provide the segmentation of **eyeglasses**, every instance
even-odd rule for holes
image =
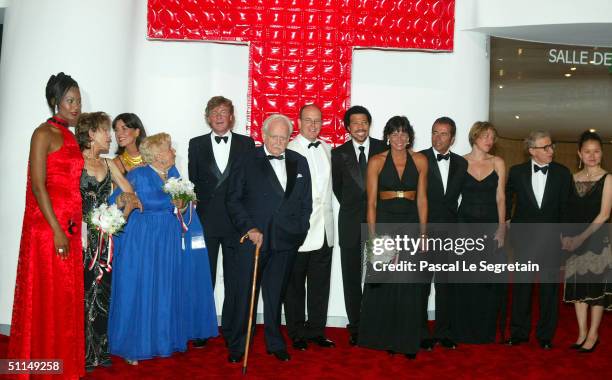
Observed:
[[[533,146],[535,147],[531,147],[531,149],[541,149],[545,151],[553,151],[555,149],[556,145],[557,144],[552,143],[544,146],[539,147]]]
[[[308,119],[301,119],[302,123],[303,123],[306,125],[322,125],[322,120],[315,120],[307,118]]]

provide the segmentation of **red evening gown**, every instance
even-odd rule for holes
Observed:
[[[26,200],[17,273],[8,356],[14,359],[63,359],[63,379],[75,379],[85,375],[84,330],[84,301],[82,245],[81,240],[82,204],[79,185],[83,164],[83,159],[74,135],[66,128],[67,124],[57,118],[51,118],[46,122],[61,131],[64,145],[58,150],[47,155],[46,164],[46,186],[55,215],[70,241],[70,254],[64,261],[56,254],[52,230],[44,217],[32,192],[30,173],[28,169]]]

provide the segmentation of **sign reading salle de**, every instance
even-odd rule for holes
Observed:
[[[550,49],[548,53],[548,61],[551,63],[582,65],[612,66],[612,52],[607,52],[588,50],[553,49]]]

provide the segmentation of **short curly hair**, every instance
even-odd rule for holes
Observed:
[[[75,136],[78,144],[81,151],[91,148],[91,139],[89,132],[95,132],[102,128],[110,130],[111,122],[110,118],[106,113],[99,111],[100,112],[82,113],[78,118],[75,130]]]
[[[155,156],[159,151],[160,147],[164,144],[171,144],[171,136],[168,134],[163,132],[149,136],[143,140],[139,148],[142,158],[145,162],[149,164],[153,162],[155,158]]]

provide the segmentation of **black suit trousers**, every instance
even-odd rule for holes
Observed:
[[[286,345],[280,329],[282,301],[295,257],[295,251],[279,251],[270,250],[261,252],[259,259],[257,289],[261,288],[261,292],[264,304],[264,333],[267,350],[272,352],[286,349]],[[248,323],[251,290],[254,265],[254,245],[247,241],[237,249],[236,262],[236,275],[235,314],[231,320],[230,336],[227,340],[229,352],[244,353]]]
[[[328,246],[325,238],[323,245],[319,250],[297,253],[289,281],[285,298],[285,317],[288,334],[291,339],[300,338],[312,338],[324,335],[324,331],[326,324],[330,287],[332,248]],[[306,322],[305,309],[306,300],[307,304],[308,318]],[[308,286],[304,287],[307,280]]]
[[[231,320],[235,314],[236,272],[236,244],[238,244],[238,236],[211,237],[207,235],[205,238],[208,251],[213,289],[216,284],[216,274],[219,252],[219,248],[222,247],[223,266],[224,298],[222,312],[222,318],[221,323],[223,336],[227,338],[230,334]]]
[[[341,264],[345,306],[349,323],[347,327],[350,334],[358,334],[361,308],[362,290],[361,284],[363,265],[362,260],[363,244],[352,247],[341,247]]]

